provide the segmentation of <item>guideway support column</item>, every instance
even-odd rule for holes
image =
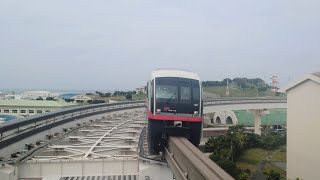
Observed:
[[[250,110],[248,111],[253,113],[255,117],[254,132],[256,134],[261,135],[261,115],[265,115],[271,113],[267,110],[263,109],[264,110]]]

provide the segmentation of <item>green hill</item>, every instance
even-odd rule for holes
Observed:
[[[270,96],[274,96],[274,94],[269,91],[258,91],[257,88],[249,88],[241,89],[238,87],[229,87],[229,96],[232,97],[253,97]],[[226,96],[226,86],[213,86],[211,87],[203,87],[203,90],[204,92],[212,94],[216,96],[222,97]],[[205,94],[209,96],[211,95]]]
[[[270,96],[274,96],[274,95],[271,91],[271,87],[263,80],[259,78],[247,79],[249,78],[237,78],[231,79],[227,78],[222,81],[204,81],[202,82],[204,93],[207,96],[215,96],[222,97],[226,96],[227,83],[229,87],[229,96],[232,97],[253,97]]]

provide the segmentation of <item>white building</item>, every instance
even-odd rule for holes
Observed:
[[[74,95],[76,96],[72,96],[71,99],[73,99],[75,101],[85,101],[83,102],[90,100],[91,100],[93,99],[86,95]]]
[[[5,94],[1,92],[0,93],[0,100],[5,98]]]
[[[146,86],[141,86],[143,87],[136,88],[136,94],[141,93],[139,92],[146,93]]]
[[[309,74],[297,81],[287,86],[285,89],[287,93],[287,178],[290,179],[302,178],[304,180],[309,180],[320,179],[319,167],[320,157],[319,155],[320,151],[320,129],[319,131],[320,123],[320,73],[316,73],[312,74]]]
[[[15,99],[21,99],[21,95],[18,95],[8,94],[4,96],[6,97],[2,98],[6,100]]]
[[[49,92],[50,91],[27,91],[22,93],[21,94],[21,99],[35,99],[40,97],[44,99],[46,99],[48,97],[53,97],[57,96],[57,94]]]
[[[74,103],[70,103],[57,101],[35,100],[0,100],[0,115],[9,115],[17,117],[34,115],[37,114],[54,111],[64,108],[75,106],[78,104]]]

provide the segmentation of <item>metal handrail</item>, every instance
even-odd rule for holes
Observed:
[[[204,106],[218,105],[235,104],[246,104],[251,103],[255,104],[260,103],[286,103],[287,101],[287,99],[279,98],[225,98],[223,99],[219,99],[205,100],[204,102]]]

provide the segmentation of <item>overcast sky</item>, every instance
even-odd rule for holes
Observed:
[[[0,0],[0,88],[69,89],[102,89],[106,90],[129,89],[144,85],[153,69],[160,68],[177,68],[191,70],[198,73],[203,80],[221,80],[226,77],[259,77],[269,81],[270,75],[278,75],[281,83],[285,84],[290,78],[294,79],[306,73],[320,70],[320,0],[264,0],[236,1],[196,0],[192,1],[184,0],[139,1],[129,0],[103,0],[99,1],[79,0]]]

